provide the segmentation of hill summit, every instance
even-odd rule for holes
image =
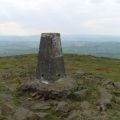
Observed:
[[[57,120],[120,120],[120,92],[120,76],[119,72],[120,68],[120,59],[113,59],[100,57],[88,56],[82,56],[71,54],[65,54],[64,57],[66,72],[70,76],[75,80],[77,84],[77,88],[73,90],[71,94],[64,98],[58,99],[50,98],[52,99],[43,99],[40,94],[34,91],[25,93],[21,92],[20,87],[26,80],[34,78],[36,69],[37,61],[37,55],[29,55],[9,57],[1,57],[0,60],[0,119],[3,120],[12,120],[10,119],[17,120]]]

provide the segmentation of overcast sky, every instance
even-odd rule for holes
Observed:
[[[0,35],[34,35],[39,34],[42,32],[59,32],[63,34],[86,34],[107,35],[120,35],[120,0],[0,0]]]

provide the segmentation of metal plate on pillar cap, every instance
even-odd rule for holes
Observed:
[[[47,83],[53,82],[56,81],[61,78],[65,77],[65,72],[63,56],[62,51],[61,41],[60,34],[58,33],[42,33],[41,36],[39,51],[38,58],[37,72],[36,77],[41,80],[46,82]]]

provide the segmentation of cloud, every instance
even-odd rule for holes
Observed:
[[[33,31],[28,30],[23,27],[21,27],[23,26],[14,22],[5,22],[7,23],[0,24],[0,32],[2,35],[6,35],[7,32],[7,35],[28,35],[33,33]]]
[[[118,18],[120,17],[120,7],[119,0],[68,0],[18,0],[0,0],[0,31],[1,35],[6,35],[10,34],[17,35],[40,34],[40,32],[59,32],[67,34],[108,34],[119,35],[120,23]]]
[[[90,31],[87,32],[93,31],[91,32],[95,33],[95,31],[99,31],[98,35],[99,34],[103,34],[103,35],[107,33],[108,34],[110,34],[119,35],[120,21],[120,17],[116,17],[118,18],[106,18],[98,19],[94,19],[87,21],[86,21],[82,24],[84,28],[85,28]]]
[[[90,0],[91,3],[101,3],[105,2],[105,0]]]

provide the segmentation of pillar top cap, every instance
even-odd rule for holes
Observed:
[[[44,35],[60,35],[60,33],[41,33],[42,37]]]

